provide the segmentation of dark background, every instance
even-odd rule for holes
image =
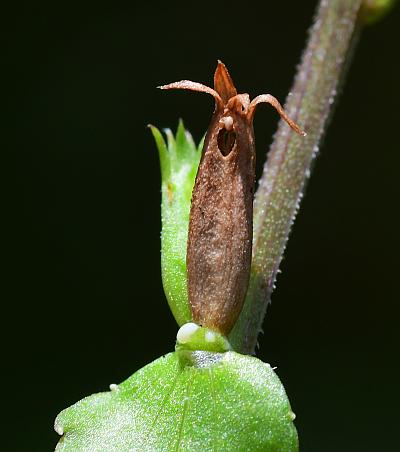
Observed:
[[[56,413],[84,396],[107,389],[110,383],[122,381],[146,363],[173,349],[177,328],[164,298],[160,277],[160,179],[157,152],[146,123],[175,129],[180,116],[198,141],[208,125],[213,103],[211,97],[181,92],[160,92],[155,86],[185,78],[210,84],[218,57],[226,63],[240,91],[248,91],[252,97],[267,91],[284,101],[292,80],[317,2],[265,2],[259,7],[250,2],[168,2],[158,6],[149,1],[127,6],[114,2],[20,2],[4,16],[7,48],[3,54],[6,120],[5,174],[7,202],[3,203],[5,278],[5,296],[2,301],[3,363],[3,450],[45,451],[53,449],[59,436],[52,430]],[[399,8],[386,19],[364,31],[289,242],[273,301],[266,319],[258,356],[277,367],[294,409],[303,452],[364,451],[395,451],[398,446],[399,396],[398,288],[399,220],[399,57],[398,42]],[[267,107],[258,109],[255,126],[260,169],[279,117]]]

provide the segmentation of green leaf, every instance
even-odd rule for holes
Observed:
[[[167,139],[167,145],[158,128],[150,126],[159,151],[162,180],[162,210],[161,260],[163,287],[172,312],[178,324],[181,325],[191,320],[191,313],[188,300],[187,289],[186,262],[186,253],[188,229],[191,197],[198,166],[201,155],[202,142],[197,149],[189,132],[185,130],[183,122],[179,121],[176,139],[168,128],[165,132]]]
[[[55,430],[63,435],[55,451],[178,451],[232,451],[236,450],[288,452],[298,451],[297,433],[292,421],[294,417],[282,384],[270,366],[253,357],[241,355],[234,352],[216,353],[201,351],[189,352],[174,352],[158,359],[140,370],[124,382],[110,391],[93,395],[84,399],[60,413],[55,422]]]

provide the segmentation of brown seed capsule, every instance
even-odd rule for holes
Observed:
[[[218,62],[214,77],[214,89],[195,82],[185,80],[160,87],[164,89],[186,89],[208,93],[215,97],[216,107],[206,135],[202,156],[193,190],[190,214],[187,254],[188,295],[194,322],[219,331],[226,335],[230,332],[238,317],[242,308],[249,280],[252,249],[253,197],[255,174],[255,151],[253,121],[256,104],[263,102],[269,103],[275,107],[283,119],[299,134],[305,135],[297,125],[287,117],[278,101],[269,94],[258,96],[251,103],[248,94],[238,94],[224,63]]]

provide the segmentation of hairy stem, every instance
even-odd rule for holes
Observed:
[[[244,309],[230,337],[233,347],[243,353],[254,353],[263,320],[286,244],[310,170],[311,163],[318,151],[320,141],[326,129],[328,121],[335,99],[338,85],[345,71],[357,33],[357,20],[362,0],[321,0],[316,15],[304,53],[292,88],[285,103],[285,109],[289,117],[298,123],[308,134],[305,138],[293,133],[282,120],[273,141],[256,194],[254,204],[253,257],[250,282]]]

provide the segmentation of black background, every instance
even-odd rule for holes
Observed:
[[[122,381],[146,363],[173,349],[177,328],[164,299],[160,277],[160,179],[157,152],[146,123],[175,129],[180,116],[198,141],[207,127],[213,104],[211,97],[183,92],[160,92],[155,86],[185,78],[210,84],[218,57],[226,63],[239,90],[254,95],[269,92],[284,101],[292,80],[317,2],[264,2],[261,6],[248,2],[153,3],[49,2],[20,2],[4,16],[7,48],[3,54],[7,145],[4,149],[7,202],[3,203],[3,220],[6,226],[4,254],[6,266],[2,315],[4,382],[2,392],[6,450],[52,450],[59,436],[52,430],[56,413],[86,395],[106,389],[110,383]],[[397,451],[399,410],[398,336],[399,170],[399,57],[398,42],[399,8],[381,22],[363,32],[338,105],[291,236],[260,343],[259,357],[277,368],[296,413],[302,451]],[[255,125],[260,170],[279,117],[268,107],[258,109]]]

